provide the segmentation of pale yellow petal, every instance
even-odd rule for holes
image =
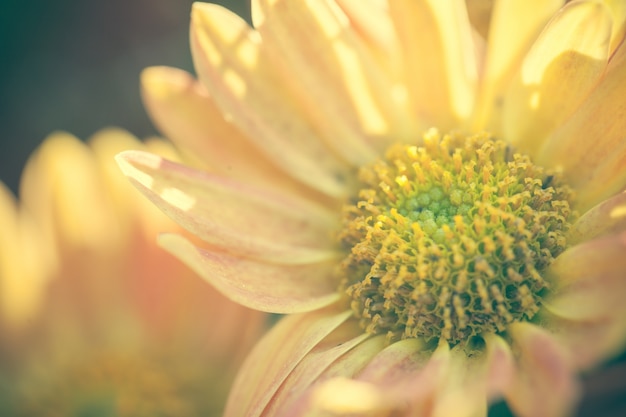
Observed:
[[[323,143],[315,129],[302,117],[297,100],[287,88],[275,66],[276,62],[267,54],[261,43],[261,37],[241,19],[222,7],[205,3],[195,3],[192,11],[191,42],[194,61],[199,77],[225,116],[230,121],[278,166],[300,181],[333,196],[343,196],[347,191],[347,182],[349,177],[349,167],[334,156]]]
[[[622,0],[602,0],[611,10],[613,17],[613,23],[611,41],[611,48],[610,46],[611,54],[615,52],[625,39],[626,33],[626,2]]]
[[[291,315],[284,318],[271,329],[256,346],[243,364],[231,391],[224,414],[225,417],[255,417],[260,416],[284,381],[305,356],[322,340],[350,317],[351,312],[341,312],[331,309],[326,309],[298,315]]]
[[[159,244],[181,260],[228,298],[249,308],[273,313],[284,314],[297,313],[319,309],[338,300],[339,296],[336,291],[336,280],[333,272],[337,261],[290,265],[279,265],[246,258],[241,258],[222,252],[210,251],[197,247],[187,239],[179,235],[166,234],[159,237]]]
[[[115,222],[115,214],[111,207],[112,201],[101,192],[103,181],[98,171],[92,151],[77,138],[67,133],[55,133],[46,138],[27,163],[20,186],[20,195],[22,203],[40,223],[43,233],[51,239],[57,239],[56,244],[60,251],[70,248],[96,248],[101,252],[114,250],[120,239],[121,228],[111,227]]]
[[[626,192],[621,192],[593,207],[580,216],[572,226],[569,239],[571,243],[577,243],[621,231],[626,230]]]
[[[50,274],[50,269],[54,268],[54,256],[36,223],[29,213],[20,213],[17,202],[10,191],[0,181],[0,327],[7,331],[21,331],[27,326],[40,310],[42,300],[45,295]]]
[[[292,193],[313,193],[304,185],[296,181],[285,172],[279,169],[244,135],[230,122],[225,119],[221,111],[215,104],[202,84],[197,81],[187,72],[169,67],[152,67],[144,70],[141,77],[143,98],[147,109],[160,130],[177,145],[187,161],[197,166],[267,188],[282,189]]]
[[[348,321],[338,328],[310,351],[290,374],[277,392],[264,412],[267,416],[290,415],[292,407],[297,407],[305,394],[311,387],[328,379],[321,376],[332,364],[371,336],[364,334],[356,321]],[[345,377],[353,376],[348,373]]]
[[[569,361],[568,352],[560,345],[555,337],[542,328],[527,322],[518,322],[510,325],[508,332],[513,340],[513,348],[517,355],[517,370],[514,381],[507,393],[507,402],[515,414],[521,417],[563,417],[569,415],[575,404],[579,389],[574,372]]]
[[[510,81],[515,71],[519,66],[523,58],[549,19],[563,4],[565,0],[547,0],[531,3],[526,0],[494,0],[489,30],[485,66],[480,91],[479,101],[474,116],[473,126],[475,130],[488,129],[495,135],[502,135],[502,127],[499,121],[501,117],[503,95],[505,87]]]
[[[294,2],[287,0],[259,0],[251,3],[256,15],[255,26],[262,39],[262,47],[283,71],[283,84],[288,84],[297,97],[300,108],[301,117],[309,121],[328,145],[332,149],[344,159],[358,166],[373,160],[379,152],[384,150],[384,140],[375,140],[389,138],[394,127],[387,116],[398,112],[398,108],[384,109],[385,104],[390,104],[393,83],[379,67],[366,46],[351,26],[349,18],[336,3],[326,0],[315,0]],[[361,4],[361,8],[369,6],[366,2]]]
[[[436,126],[444,131],[457,128],[472,112],[475,95],[478,67],[472,41],[472,32],[464,2],[460,0],[441,1],[435,0],[417,2],[412,0],[390,0],[390,12],[397,30],[405,61],[406,77],[410,97],[417,111],[416,117],[426,125]]]
[[[622,190],[626,184],[626,104],[624,97],[626,90],[626,44],[622,44],[610,62],[606,73],[601,82],[591,93],[580,108],[571,116],[567,122],[552,135],[538,155],[537,162],[544,165],[559,165],[563,167],[570,184],[577,189],[577,209],[584,211]]]
[[[528,54],[523,60],[519,74],[515,78],[504,99],[504,106],[502,118],[504,137],[526,152],[534,153],[552,131],[572,114],[598,82],[605,71],[609,53],[612,19],[610,12],[602,3],[591,1],[570,3],[554,16],[532,47]]]
[[[142,192],[178,223],[208,243],[238,255],[255,257],[282,263],[306,263],[336,258],[332,249],[331,234],[336,220],[332,214],[318,206],[294,196],[281,195],[262,190],[225,178],[191,169],[148,153],[129,151],[118,155],[117,159],[123,171]]]
[[[548,274],[553,277],[554,282],[551,295],[546,298],[544,307],[552,313],[564,318],[587,321],[613,315],[620,317],[626,316],[626,304],[623,299],[626,289],[626,231],[573,246],[557,257],[548,270]]]

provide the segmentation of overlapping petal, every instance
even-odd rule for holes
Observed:
[[[315,127],[302,118],[297,98],[286,87],[273,59],[261,45],[261,39],[258,33],[252,29],[240,18],[220,7],[204,3],[195,3],[192,14],[191,41],[194,60],[200,79],[226,117],[277,165],[301,181],[332,196],[346,195],[350,175],[348,166],[332,153],[319,138]]]
[[[621,190],[626,182],[626,124],[626,104],[623,97],[626,86],[626,78],[623,74],[626,70],[626,44],[622,45],[611,59],[603,80],[590,94],[574,114],[552,135],[538,154],[538,163],[561,165],[572,185],[576,187],[578,192],[578,200],[582,210],[588,209]]]
[[[509,326],[509,332],[513,341],[513,348],[516,353],[517,370],[514,381],[506,394],[509,405],[516,414],[523,417],[547,417],[568,415],[573,407],[579,389],[570,363],[568,354],[552,335],[545,330],[535,325],[525,322],[518,322]]]
[[[279,169],[267,159],[243,133],[227,120],[211,98],[205,88],[187,72],[168,67],[152,67],[143,71],[141,78],[143,98],[147,109],[160,130],[177,145],[185,155],[186,161],[194,161],[196,166],[252,184],[293,193],[310,194],[312,191]]]
[[[278,194],[254,188],[227,178],[194,170],[147,153],[129,151],[118,156],[118,161],[126,175],[132,179],[135,185],[166,213],[186,228],[208,243],[237,254],[274,260],[284,263],[308,263],[323,260],[333,259],[335,255],[330,244],[330,236],[335,221],[327,210],[311,202],[291,196]]]
[[[559,11],[547,25],[522,62],[518,76],[514,79],[504,99],[504,110],[502,115],[503,131],[504,136],[518,147],[527,152],[537,148],[552,130],[561,124],[584,100],[605,71],[610,52],[609,48],[611,36],[612,17],[608,8],[601,2],[572,2]]]
[[[389,5],[394,27],[396,28],[404,59],[406,82],[409,88],[409,98],[413,103],[418,120],[422,121],[424,129],[433,126],[446,130],[458,128],[467,117],[471,114],[476,92],[477,74],[477,64],[472,42],[472,34],[466,10],[461,0],[445,1],[433,1],[391,0]]]
[[[271,401],[273,396],[290,374],[308,353],[320,342],[349,318],[350,312],[342,312],[328,308],[306,314],[292,315],[284,318],[272,328],[256,346],[246,360],[235,382],[224,413],[224,417],[235,417],[239,416],[254,417],[261,415]]]
[[[232,300],[251,308],[263,311],[282,314],[303,312],[321,308],[337,300],[339,296],[336,292],[336,284],[333,272],[336,262],[334,260],[316,263],[300,263],[292,265],[266,263],[252,259],[237,257],[224,252],[210,251],[194,246],[190,241],[179,235],[162,235],[159,243],[171,253],[178,257],[221,292]]]

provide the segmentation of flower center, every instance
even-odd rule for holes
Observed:
[[[466,137],[457,134],[441,135],[434,129],[426,134],[420,146],[398,145],[389,148],[385,158],[359,170],[360,191],[343,209],[343,226],[337,238],[347,254],[339,266],[340,290],[347,294],[352,309],[364,329],[370,334],[386,334],[390,341],[415,337],[431,341],[442,338],[453,344],[465,341],[484,332],[503,332],[508,323],[532,319],[550,286],[541,272],[567,247],[566,236],[570,225],[576,215],[570,208],[573,193],[562,181],[558,173],[534,165],[527,156],[516,153],[504,142],[482,134]]]

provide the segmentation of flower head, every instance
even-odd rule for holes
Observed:
[[[139,199],[115,165],[113,155],[125,149],[147,149],[175,159],[177,154],[165,141],[153,140],[144,145],[129,134],[118,129],[99,132],[87,145],[67,133],[51,134],[30,159],[23,175],[19,204],[5,188],[0,189],[0,226],[2,233],[0,244],[0,414],[17,416],[132,415],[195,416],[217,413],[221,410],[228,387],[244,354],[263,329],[264,315],[231,302],[204,283],[190,270],[155,244],[157,231],[176,226],[147,202]]]
[[[117,157],[123,170],[144,193],[174,219],[205,242],[201,247],[178,235],[162,236],[161,245],[192,267],[228,297],[250,307],[276,313],[293,313],[278,323],[248,357],[230,396],[226,416],[325,414],[467,416],[485,414],[489,402],[502,396],[520,416],[559,416],[567,413],[577,395],[576,372],[592,367],[620,350],[626,338],[626,309],[620,299],[626,285],[624,250],[626,246],[626,109],[623,98],[626,88],[626,10],[620,1],[497,1],[490,7],[476,1],[314,1],[260,0],[252,2],[253,28],[221,7],[197,2],[192,13],[191,41],[199,82],[180,70],[151,67],[142,75],[146,105],[163,132],[198,157],[194,168],[143,153],[126,153]]]

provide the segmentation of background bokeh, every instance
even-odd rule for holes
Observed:
[[[0,180],[16,191],[22,167],[27,157],[48,134],[56,130],[64,130],[84,139],[106,126],[116,125],[127,129],[140,138],[156,133],[144,111],[139,94],[139,74],[143,67],[154,65],[170,65],[192,71],[188,37],[189,17],[192,0],[0,0]],[[222,4],[247,18],[249,14],[248,0],[218,0],[213,2]]]

